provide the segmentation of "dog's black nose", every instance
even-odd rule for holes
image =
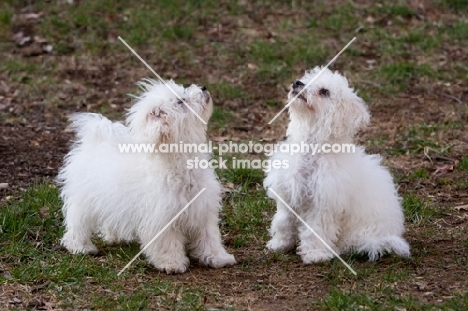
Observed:
[[[202,86],[199,88],[203,91],[206,91],[208,89],[204,86]]]
[[[297,80],[293,82],[293,87],[294,89],[299,87],[302,86],[306,85],[299,80]]]

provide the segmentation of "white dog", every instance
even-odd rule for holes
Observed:
[[[398,196],[391,176],[387,169],[380,165],[381,157],[376,155],[366,155],[363,147],[356,147],[354,153],[298,153],[294,155],[278,152],[272,155],[272,159],[287,160],[289,164],[289,169],[272,169],[263,183],[265,187],[273,190],[300,215],[303,220],[338,254],[353,251],[367,253],[370,261],[376,260],[386,252],[394,252],[402,256],[410,256],[409,246],[402,236],[404,231],[404,217]],[[348,85],[346,78],[327,69],[321,74],[305,90],[304,88],[319,72],[321,68],[316,67],[294,83],[288,97],[290,101],[302,91],[289,107],[290,121],[287,131],[288,138],[281,144],[317,144],[323,146],[323,151],[327,151],[332,144],[351,144],[357,131],[369,123],[370,116],[365,104]],[[271,250],[277,252],[285,252],[291,250],[299,239],[298,253],[306,264],[332,259],[333,253],[269,190],[268,195],[277,201],[277,212],[273,218],[270,230],[271,239],[266,246]]]
[[[168,273],[183,273],[190,263],[186,253],[186,247],[192,257],[199,259],[205,265],[216,268],[237,263],[232,255],[227,252],[222,244],[218,221],[221,199],[221,188],[213,169],[187,169],[187,160],[196,157],[209,160],[210,154],[194,152],[188,154],[180,153],[121,153],[118,145],[124,143],[151,143],[158,147],[162,144],[179,143],[199,144],[206,143],[206,127],[196,115],[164,85],[149,79],[139,83],[144,92],[130,110],[126,118],[126,125],[117,122],[113,123],[101,115],[88,113],[76,114],[71,119],[78,138],[59,173],[58,181],[61,186],[61,197],[64,202],[63,210],[66,231],[60,243],[72,253],[97,253],[97,249],[91,240],[93,233],[99,234],[108,243],[136,240],[143,246],[148,244],[179,211],[203,189],[207,189],[143,252],[155,267]],[[185,88],[170,81],[169,86],[199,115],[207,122],[214,107],[209,92],[204,88],[193,85]]]

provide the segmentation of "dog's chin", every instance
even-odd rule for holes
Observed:
[[[312,105],[310,105],[305,97],[301,93],[298,97],[296,92],[292,91],[289,95],[288,101],[294,100],[291,102],[290,109],[293,110],[297,110],[298,112],[302,111],[306,111],[308,112],[312,111],[316,111],[315,110]]]

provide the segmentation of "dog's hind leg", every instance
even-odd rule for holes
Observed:
[[[274,252],[286,252],[294,248],[297,238],[297,221],[296,217],[292,214],[282,202],[277,201],[277,211],[274,217],[269,231],[272,238],[267,244],[267,248]]]
[[[98,250],[91,240],[93,224],[92,220],[85,216],[81,204],[66,204],[67,208],[64,209],[66,230],[64,235],[61,240],[61,245],[67,249],[71,253],[75,254],[80,253],[93,254],[97,254]]]
[[[219,268],[236,264],[236,261],[233,255],[228,253],[222,243],[221,234],[218,225],[218,218],[217,213],[210,212],[206,215],[205,222],[195,229],[190,245],[190,255],[195,258],[199,259],[204,265],[215,268]]]

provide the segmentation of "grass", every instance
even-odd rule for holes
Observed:
[[[234,118],[233,114],[228,110],[225,109],[221,107],[215,107],[213,111],[213,113],[210,119],[210,128],[225,128],[229,121],[230,121]]]
[[[413,223],[420,223],[424,221],[427,221],[437,214],[431,207],[430,209],[428,202],[412,193],[408,193],[408,194],[404,196],[402,204],[404,210],[405,216],[407,220]]]
[[[156,276],[151,278],[135,279],[130,272],[119,278],[116,272],[126,264],[138,249],[138,245],[132,245],[125,252],[121,249],[100,245],[103,253],[102,258],[83,255],[69,255],[57,245],[63,231],[60,199],[56,188],[49,184],[39,184],[30,188],[17,199],[0,209],[2,260],[3,270],[8,267],[8,276],[0,274],[0,282],[4,284],[28,284],[32,286],[44,284],[40,292],[52,294],[61,301],[60,306],[64,308],[79,308],[80,304],[92,306],[97,309],[104,308],[144,309],[157,303],[167,308],[176,308],[180,310],[196,310],[203,307],[202,293],[195,288],[178,286]],[[146,269],[146,265],[140,260],[130,271]],[[89,293],[89,287],[99,284],[95,291]],[[128,293],[128,283],[132,284],[132,292]]]
[[[385,86],[389,92],[407,90],[409,91],[410,87],[418,81],[423,78],[437,78],[436,72],[427,64],[418,65],[410,62],[403,61],[399,63],[395,63],[387,65],[382,65],[379,70],[380,76],[385,80]]]
[[[458,120],[456,121],[452,121],[429,124],[424,122],[409,125],[404,131],[397,134],[398,138],[398,146],[395,146],[392,150],[388,151],[393,154],[423,154],[427,152],[436,153],[439,155],[444,155],[449,153],[453,147],[453,144],[444,137],[456,137],[463,128],[463,124]]]
[[[0,282],[7,284],[19,284],[44,285],[40,290],[43,295],[54,295],[63,308],[77,308],[91,305],[98,309],[122,308],[127,309],[145,309],[155,305],[170,309],[185,310],[193,310],[204,309],[204,300],[207,294],[203,289],[196,286],[181,285],[153,271],[141,257],[120,279],[115,273],[127,263],[138,250],[138,244],[107,246],[96,240],[102,254],[97,257],[82,255],[70,255],[58,247],[58,242],[63,232],[60,200],[55,186],[48,184],[36,184],[1,209],[0,214],[2,239],[0,241],[3,251],[1,257],[4,269],[8,267],[9,277],[0,276]],[[232,183],[232,189],[225,195],[221,226],[224,233],[229,233],[234,249],[246,249],[257,246],[259,240],[264,242],[268,239],[267,230],[274,208],[271,201],[267,199],[261,185],[264,174],[261,170],[231,169],[217,171],[224,184]],[[409,297],[399,295],[390,284],[397,282],[405,282],[412,269],[396,259],[392,259],[395,263],[395,269],[386,270],[385,265],[380,265],[386,272],[386,283],[375,289],[372,285],[359,287],[352,294],[338,288],[349,275],[338,260],[320,265],[327,275],[327,281],[335,287],[319,301],[314,302],[317,308],[324,308],[332,310],[356,310],[364,308],[378,309],[396,307],[419,308],[425,305]],[[414,194],[409,194],[404,197],[403,204],[407,221],[414,223],[428,222],[435,214],[424,200]],[[361,257],[346,256],[345,260],[355,268],[362,279],[377,277],[376,265],[366,265]],[[280,263],[286,267],[298,259],[296,255],[275,255],[273,262]],[[458,302],[448,301],[446,305],[466,306],[466,298]],[[426,172],[422,170],[414,172],[419,177],[426,177]],[[256,257],[249,257],[253,263]],[[367,291],[372,288],[372,295]],[[90,294],[89,288],[94,288]]]
[[[458,169],[464,171],[468,171],[468,156],[467,158],[466,156],[462,158],[458,165]]]

